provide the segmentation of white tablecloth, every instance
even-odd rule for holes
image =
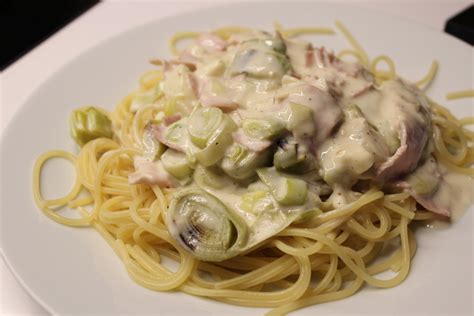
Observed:
[[[100,3],[58,32],[10,66],[0,76],[0,136],[11,118],[28,97],[41,83],[62,66],[84,51],[102,41],[123,31],[159,18],[191,10],[198,7],[219,5],[230,0],[209,2],[193,1],[173,1],[175,2],[128,0],[109,0]],[[407,18],[441,31],[447,19],[472,3],[470,0],[397,0],[368,1],[348,0],[336,0],[336,2],[365,8],[379,12]],[[39,304],[35,302],[16,280],[1,257],[0,264],[1,269],[0,278],[0,315],[44,315],[48,314]]]

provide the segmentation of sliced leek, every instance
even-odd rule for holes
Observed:
[[[223,157],[227,148],[231,145],[233,141],[232,136],[233,131],[235,131],[237,127],[233,120],[227,115],[223,114],[223,118],[220,124],[211,137],[207,141],[206,147],[196,152],[195,155],[196,158],[199,163],[206,167],[211,166],[215,164],[220,161]]]
[[[247,238],[247,227],[241,218],[226,207],[219,199],[203,190],[202,189],[183,189],[176,194],[171,201],[167,216],[166,224],[171,234],[180,244],[197,258],[206,261],[221,261],[234,256],[240,251]]]
[[[279,146],[274,156],[273,162],[274,166],[278,169],[285,169],[293,166],[299,163],[301,160],[298,155],[298,145],[295,143],[287,143],[282,146]]]
[[[247,48],[254,48],[262,50],[267,51],[270,49],[277,53],[284,54],[285,54],[286,50],[286,48],[284,42],[280,39],[282,38],[274,37],[267,37],[269,38],[261,39],[253,39],[245,41],[242,43],[242,47]]]
[[[187,155],[183,153],[170,148],[165,151],[161,157],[161,161],[165,170],[169,173],[175,177],[179,179],[184,179],[190,176],[192,172],[192,169],[187,159]]]
[[[237,144],[233,144],[228,150],[224,158],[221,163],[221,167],[224,171],[228,175],[234,179],[243,180],[251,178],[256,175],[256,170],[261,167],[266,165],[269,162],[270,154],[269,150],[261,152],[256,152],[250,151],[242,145]]]
[[[113,134],[111,121],[105,113],[94,107],[87,107],[76,110],[71,114],[70,123],[70,127],[71,135],[78,145],[82,146],[94,139],[103,137],[112,138]]]
[[[312,136],[315,131],[315,126],[313,118],[313,110],[306,106],[299,104],[290,102],[289,107],[288,129],[293,132],[295,137],[302,137],[306,138]]]
[[[280,135],[284,131],[285,127],[284,123],[278,119],[272,118],[268,118],[266,119],[247,119],[242,122],[242,126],[243,130],[247,136],[260,140],[268,139],[272,139]]]
[[[269,38],[262,40],[253,40],[245,42],[238,53],[236,54],[230,67],[230,74],[233,75],[243,74],[256,79],[278,79],[287,73],[290,68],[289,58],[284,53],[286,48],[279,38]]]
[[[186,147],[189,138],[188,133],[187,127],[188,123],[188,118],[185,118],[173,123],[165,129],[164,137],[167,143],[175,145],[179,147]]]
[[[277,172],[275,168],[263,168],[256,171],[259,177],[270,189],[273,195],[278,202],[282,205],[301,205],[305,203],[307,196],[307,184],[304,180],[296,178],[284,176],[278,172]]]
[[[244,211],[257,215],[263,212],[270,211],[274,209],[273,200],[271,197],[271,193],[267,190],[257,190],[255,191],[251,191],[247,193],[242,196],[242,202],[240,206]]]
[[[141,108],[142,107],[147,105],[152,104],[158,99],[159,95],[160,94],[155,91],[151,90],[152,91],[141,92],[136,94],[133,98],[130,107],[131,112],[135,112]]]
[[[275,197],[278,202],[283,205],[301,205],[305,203],[307,195],[307,183],[303,180],[294,178],[290,178],[282,177],[277,182],[274,194]]]
[[[214,166],[212,167],[205,167],[198,165],[194,173],[193,177],[195,182],[199,187],[203,189],[208,188],[218,189],[223,188],[229,186],[229,179],[222,170]]]
[[[316,161],[313,156],[308,153],[308,150],[304,144],[297,143],[294,139],[290,137],[291,138],[282,139],[278,142],[278,146],[277,150],[274,155],[273,160],[273,165],[279,170],[283,170],[286,172],[300,174],[302,175],[316,169]]]
[[[407,176],[406,176],[405,180],[411,187],[414,193],[418,195],[430,195],[438,189],[441,180],[441,176],[438,170],[438,167],[434,158],[430,158],[425,161],[419,168]]]

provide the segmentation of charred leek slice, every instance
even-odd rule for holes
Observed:
[[[205,148],[209,139],[217,129],[221,123],[223,119],[223,115],[222,111],[218,108],[214,107],[200,107],[196,109],[191,113],[189,121],[188,129],[191,139],[194,144],[200,148]]]
[[[164,169],[169,173],[178,179],[184,179],[190,176],[192,169],[187,159],[186,154],[180,152],[170,148],[165,151],[161,157],[161,159]]]
[[[256,152],[250,151],[246,148],[241,145],[237,144],[233,144],[228,150],[221,164],[221,168],[231,177],[235,179],[241,180],[248,179],[256,175],[256,169],[257,169],[267,164],[270,157],[270,153],[268,150],[261,152]]]
[[[285,142],[279,145],[277,150],[274,156],[273,162],[274,166],[278,169],[285,169],[293,166],[297,164],[302,161],[298,154],[298,143],[293,143]]]
[[[277,172],[274,168],[264,168],[257,171],[259,178],[270,188],[273,195],[278,202],[282,205],[301,205],[305,203],[307,196],[307,183],[303,180],[296,178],[283,176]]]
[[[207,141],[206,147],[195,153],[195,157],[199,163],[206,167],[211,166],[215,164],[220,161],[223,157],[227,148],[231,145],[233,141],[232,136],[232,132],[236,130],[237,127],[233,120],[227,115],[223,114],[223,118],[217,129],[214,132]]]
[[[283,170],[286,172],[301,174],[306,174],[312,170],[316,169],[316,160],[312,158],[305,146],[300,144],[296,143],[294,139],[290,138],[282,139],[278,142],[278,148],[274,155],[273,160],[273,165],[279,170]]]
[[[74,111],[71,116],[70,121],[70,129],[72,137],[78,145],[82,146],[93,139],[104,137],[108,138],[112,138],[113,134],[111,121],[105,113],[94,107],[86,107]]]
[[[240,250],[241,244],[246,241],[247,235],[246,226],[242,219],[231,211],[218,199],[212,195],[200,189],[184,189],[175,195],[171,202],[167,215],[167,219],[166,223],[171,234],[180,244],[197,258],[206,261],[221,261],[236,255]]]

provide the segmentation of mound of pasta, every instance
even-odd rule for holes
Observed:
[[[437,63],[433,64],[427,76],[415,84],[397,76],[393,62],[386,55],[371,59],[343,25],[337,23],[338,30],[347,37],[353,48],[336,54],[298,38],[305,34],[333,34],[334,30],[313,28],[284,29],[278,24],[274,33],[235,27],[224,28],[204,33],[178,33],[170,41],[175,58],[150,60],[156,68],[142,75],[138,90],[131,93],[111,112],[95,107],[78,108],[70,116],[71,135],[81,149],[77,155],[62,151],[47,152],[36,162],[33,183],[36,202],[47,216],[60,223],[72,226],[92,226],[103,236],[123,262],[131,278],[144,287],[159,291],[177,290],[231,304],[273,308],[268,315],[280,315],[310,305],[341,299],[354,294],[365,284],[381,288],[395,287],[407,277],[416,248],[415,237],[409,226],[416,220],[445,219],[471,204],[473,148],[474,133],[466,127],[474,118],[457,119],[445,108],[428,99],[421,88],[428,85],[436,73]],[[76,168],[77,178],[72,191],[62,199],[46,200],[41,196],[41,169],[45,161],[53,157],[69,159]],[[64,217],[54,210],[65,205],[78,211],[79,218]],[[191,39],[191,44],[179,51],[176,44],[182,39]],[[162,263],[165,256],[177,262],[176,270]],[[468,91],[452,95],[456,98],[473,93]],[[391,270],[390,278],[376,275]],[[380,63],[385,63],[389,70],[379,70]],[[343,61],[350,56],[357,62]]]

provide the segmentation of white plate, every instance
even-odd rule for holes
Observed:
[[[1,150],[1,165],[3,176],[1,180],[1,235],[2,247],[9,266],[24,286],[46,309],[55,314],[142,314],[255,315],[262,314],[265,310],[231,306],[179,293],[152,292],[137,285],[128,277],[120,261],[97,233],[91,229],[75,229],[56,224],[39,212],[32,201],[31,180],[33,162],[40,153],[50,149],[75,150],[68,132],[67,119],[71,110],[80,105],[97,104],[111,109],[129,91],[135,87],[138,76],[150,68],[146,61],[151,57],[168,56],[167,40],[175,31],[192,30],[203,30],[226,25],[243,25],[271,30],[273,21],[277,20],[286,26],[332,26],[335,20],[341,20],[347,25],[371,56],[387,54],[393,57],[398,67],[398,72],[407,78],[419,79],[424,75],[433,59],[437,59],[442,67],[428,95],[444,103],[444,93],[455,90],[472,88],[473,58],[472,48],[453,38],[408,21],[347,7],[318,4],[276,4],[264,3],[219,7],[164,19],[129,31],[109,40],[86,52],[64,67],[41,86],[22,107],[5,132]],[[404,283],[396,288],[383,290],[366,287],[354,296],[344,300],[307,308],[296,313],[300,315],[319,314],[324,315],[375,314],[410,314],[417,315],[472,314],[473,280],[472,276],[473,258],[472,234],[474,226],[472,212],[468,212],[461,221],[441,230],[417,230],[418,249],[410,275]],[[64,164],[56,164],[47,170],[52,183],[47,188],[47,194],[66,191],[73,172]],[[342,36],[321,36],[314,38],[317,42],[335,50],[350,47]],[[448,103],[457,115],[473,115],[472,102],[464,100]]]

